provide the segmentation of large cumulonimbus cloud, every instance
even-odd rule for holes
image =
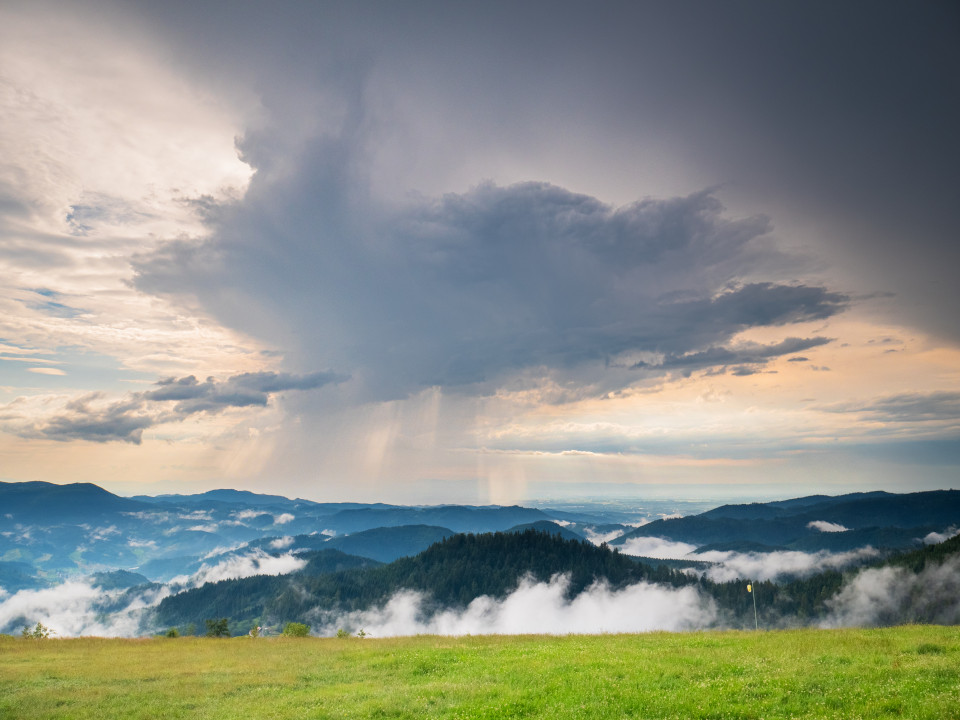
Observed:
[[[304,375],[268,372],[238,374],[222,381],[214,378],[199,381],[193,376],[165,379],[156,383],[155,389],[130,394],[117,401],[107,400],[98,392],[69,401],[62,410],[37,422],[16,424],[17,418],[5,417],[23,437],[40,437],[63,441],[82,440],[97,442],[123,441],[140,445],[144,430],[160,424],[179,422],[200,413],[215,414],[232,408],[265,407],[273,395],[287,391],[316,389],[328,384],[344,381],[345,377],[331,373],[315,373]]]
[[[737,334],[756,327],[778,327],[831,317],[849,305],[848,296],[823,287],[784,279],[784,269],[799,270],[801,263],[773,249],[767,240],[771,222],[765,217],[730,218],[711,190],[664,200],[647,199],[619,208],[547,183],[483,184],[465,193],[412,199],[399,206],[376,201],[336,161],[341,155],[325,145],[313,165],[301,164],[296,178],[254,180],[244,205],[233,210],[211,239],[202,243],[174,242],[138,262],[138,286],[147,291],[196,297],[226,323],[280,345],[293,346],[314,364],[350,374],[374,400],[401,397],[427,387],[458,387],[495,383],[530,368],[575,373],[580,381],[625,386],[646,374],[707,369],[748,374],[775,358],[826,344],[828,337],[791,337],[770,345],[734,343]],[[331,145],[350,155],[349,138]],[[255,317],[237,308],[259,307]]]

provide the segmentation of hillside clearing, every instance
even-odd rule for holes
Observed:
[[[809,717],[854,718],[897,717],[943,719],[960,717],[960,627],[909,626],[888,629],[577,636],[422,637],[386,639],[259,638],[115,640],[111,639],[35,640],[0,637],[0,718],[405,718],[426,717],[449,718],[752,718]]]

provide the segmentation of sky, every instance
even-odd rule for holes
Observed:
[[[897,492],[957,487],[960,468],[960,202],[960,9],[951,2],[317,2],[0,2],[0,480],[94,483],[119,494],[191,493],[225,486],[317,500],[501,503],[579,496],[780,497],[879,489]]]

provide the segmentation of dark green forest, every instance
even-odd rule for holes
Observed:
[[[675,587],[694,586],[716,601],[725,627],[753,627],[753,601],[743,581],[717,583],[652,560],[643,563],[603,545],[564,539],[536,529],[518,533],[459,534],[442,540],[416,556],[399,559],[387,565],[328,549],[305,554],[308,563],[302,571],[285,576],[261,576],[212,583],[163,599],[157,610],[156,621],[160,627],[202,628],[208,618],[230,617],[232,633],[239,634],[255,624],[278,627],[288,622],[306,622],[320,614],[365,609],[385,602],[400,589],[420,591],[430,599],[426,610],[451,607],[462,608],[481,595],[502,598],[517,588],[522,577],[546,582],[559,573],[569,576],[568,596],[573,597],[600,579],[615,589],[643,581]],[[800,580],[777,583],[767,581],[754,584],[760,622],[768,628],[806,625],[827,613],[827,600],[839,591],[847,574],[831,571]],[[915,572],[960,550],[960,537],[948,542],[899,555],[885,561]]]

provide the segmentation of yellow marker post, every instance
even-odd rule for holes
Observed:
[[[752,583],[747,583],[747,592],[751,594],[753,598],[754,609],[755,613],[755,629],[757,630],[759,629],[756,602],[756,595],[753,591]]]

